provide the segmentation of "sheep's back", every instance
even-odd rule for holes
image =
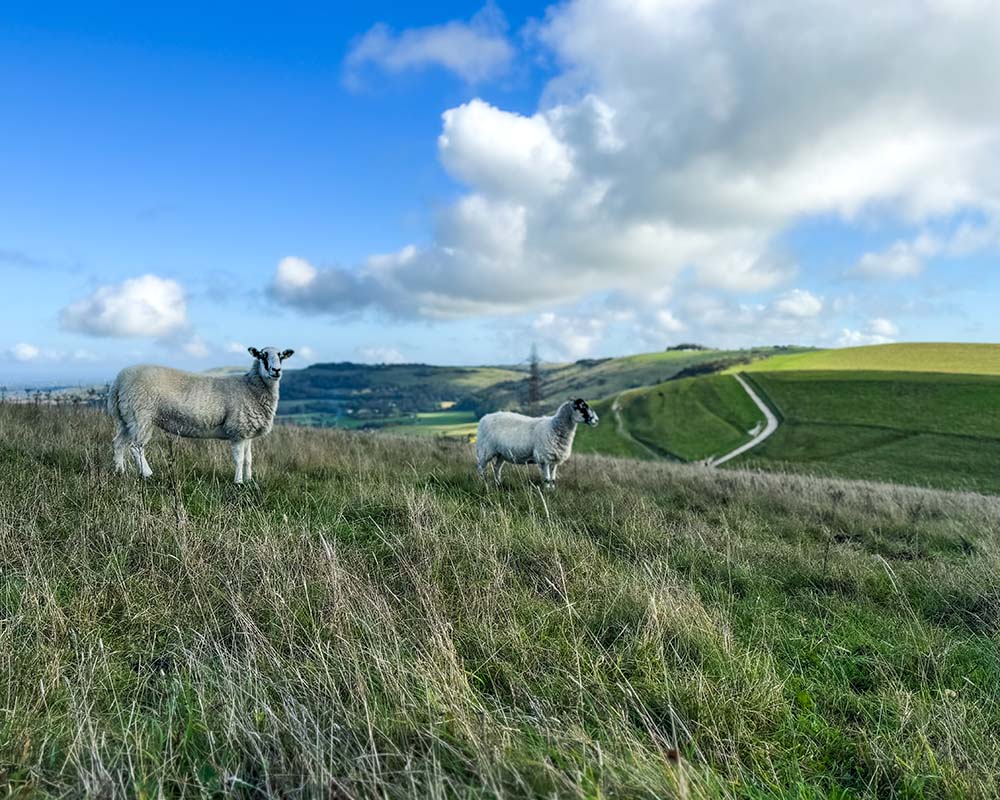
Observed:
[[[500,454],[509,461],[526,462],[533,460],[537,437],[536,432],[538,425],[548,419],[530,417],[512,412],[494,412],[483,417],[478,424],[477,441],[485,455]]]
[[[217,378],[154,365],[141,365],[127,368],[120,373],[118,380],[119,404],[124,403],[137,412],[151,415],[153,422],[162,429],[183,436],[206,437],[221,437],[234,390],[231,378]]]

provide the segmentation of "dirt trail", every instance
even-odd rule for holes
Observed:
[[[765,428],[748,442],[726,454],[710,461],[709,465],[714,467],[722,464],[757,446],[775,432],[778,427],[778,421],[776,416],[741,375],[733,375],[764,415],[766,420]]]

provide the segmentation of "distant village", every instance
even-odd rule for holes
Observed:
[[[102,407],[105,403],[110,384],[68,387],[11,388],[6,386],[0,386],[0,403],[46,405],[82,407]]]

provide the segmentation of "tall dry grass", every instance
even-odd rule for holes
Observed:
[[[257,486],[232,487],[226,449],[221,444],[160,439],[150,459],[157,476],[147,483],[110,474],[109,423],[93,412],[0,406],[0,785],[13,796],[560,797],[996,797],[1000,791],[998,659],[1000,501],[992,497],[592,458],[571,461],[556,494],[542,494],[528,471],[510,470],[499,492],[477,482],[468,445],[282,427],[255,448]]]

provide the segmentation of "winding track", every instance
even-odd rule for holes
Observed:
[[[710,461],[709,466],[716,467],[732,459],[757,446],[775,432],[778,427],[777,417],[745,380],[742,375],[733,375],[764,415],[766,420],[765,428],[752,439],[734,450]]]

